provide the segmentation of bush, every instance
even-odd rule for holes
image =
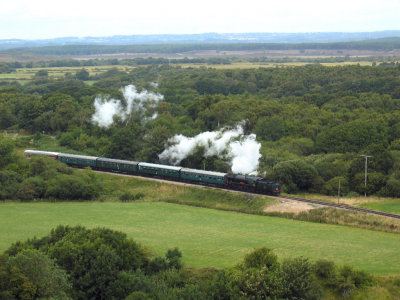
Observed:
[[[313,166],[308,164],[304,161],[300,160],[292,160],[278,163],[273,169],[274,173],[274,179],[282,184],[285,184],[291,190],[291,185],[295,184],[300,190],[305,190],[313,186],[314,179],[317,175],[317,172]]]
[[[15,198],[15,195],[19,187],[19,183],[20,183],[22,179],[20,174],[17,173],[12,171],[4,170],[5,171],[0,171],[0,199],[4,200],[7,199],[11,199]]]
[[[320,299],[322,296],[322,292],[321,288],[315,281],[312,275],[312,266],[310,262],[305,258],[299,257],[292,259],[287,259],[282,262],[281,270],[281,274],[284,288],[284,298],[291,299]]]
[[[388,180],[385,187],[384,187],[379,191],[379,195],[381,196],[390,197],[400,197],[400,180],[398,180],[396,179],[392,178]]]
[[[367,184],[366,189],[365,186],[365,173],[360,173],[356,174],[353,180],[354,189],[360,194],[364,194],[365,192],[369,195],[374,194],[380,190],[385,186],[387,177],[384,174],[376,172],[370,172],[372,173],[368,173]]]
[[[314,272],[317,276],[317,277],[322,279],[327,280],[334,278],[336,274],[336,270],[334,262],[324,259],[320,259],[315,262],[313,267],[314,271]]]
[[[21,184],[18,190],[16,195],[19,200],[23,201],[28,201],[43,197],[46,189],[44,181],[42,178],[35,176],[37,177],[31,177],[24,180]]]
[[[327,182],[325,184],[322,188],[322,193],[328,195],[334,196],[338,194],[339,182],[340,180],[340,187],[341,195],[345,195],[349,192],[349,188],[347,179],[343,177],[337,177],[333,178]]]
[[[97,183],[94,176],[87,176],[83,173],[72,175],[61,174],[57,176],[53,179],[48,182],[48,187],[46,193],[46,197],[52,197],[57,199],[68,200],[89,200],[94,198],[98,196],[100,192],[101,188]]]
[[[120,201],[125,202],[133,201],[141,199],[145,196],[144,194],[140,192],[135,194],[132,193],[128,191],[127,191],[123,193],[119,198]]]
[[[265,247],[261,247],[263,248],[258,248],[254,250],[250,253],[245,256],[244,259],[243,263],[245,268],[256,268],[258,269],[265,268],[269,270],[275,270],[279,267],[277,255],[270,249]]]

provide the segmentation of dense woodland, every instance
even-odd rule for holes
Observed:
[[[292,193],[306,191],[332,195],[337,194],[339,180],[343,194],[376,194],[382,196],[400,197],[400,66],[394,65],[372,67],[350,66],[325,67],[317,65],[297,67],[221,70],[209,68],[182,68],[169,65],[156,65],[136,68],[129,73],[112,69],[100,75],[92,76],[84,69],[61,80],[50,79],[46,71],[39,71],[33,80],[23,85],[16,83],[3,83],[0,87],[0,129],[10,132],[22,131],[33,135],[33,144],[40,148],[41,140],[49,134],[56,137],[60,146],[81,153],[116,158],[152,162],[159,162],[158,156],[165,148],[169,139],[176,134],[194,136],[202,132],[218,130],[225,127],[233,127],[244,120],[245,134],[256,133],[258,141],[262,144],[259,174],[280,182],[285,192]],[[147,111],[145,115],[132,113],[126,121],[116,117],[110,128],[102,128],[90,122],[94,111],[93,103],[96,96],[123,100],[121,88],[133,83],[139,91],[144,90],[158,92],[164,96],[157,109],[157,119],[148,119],[155,111]],[[192,155],[181,162],[182,166],[228,172],[230,168],[227,162],[217,157],[204,157],[204,149],[199,147]],[[373,155],[368,164],[368,183],[366,192],[364,185],[364,159],[360,154]],[[0,173],[15,172],[16,184],[22,182],[26,176],[14,168],[3,168]],[[2,198],[16,197],[14,192],[2,194]]]

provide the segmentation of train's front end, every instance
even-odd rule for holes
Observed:
[[[263,179],[258,181],[257,182],[257,191],[263,193],[272,195],[276,196],[280,195],[281,190],[281,186],[280,184],[269,180]]]

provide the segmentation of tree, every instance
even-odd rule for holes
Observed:
[[[349,185],[347,179],[343,177],[338,176],[331,179],[327,182],[326,182],[322,188],[322,193],[328,195],[334,196],[338,195],[339,183],[340,180],[340,189],[341,195],[346,195],[349,191]]]
[[[82,69],[76,72],[76,78],[83,81],[89,80],[89,73],[86,69]]]
[[[76,299],[109,299],[121,292],[120,298],[124,298],[133,291],[120,287],[125,285],[125,276],[126,272],[134,272],[140,269],[145,269],[149,262],[149,254],[143,247],[132,240],[127,238],[126,234],[108,229],[103,228],[87,229],[81,226],[71,227],[61,225],[52,230],[50,234],[40,239],[34,239],[12,245],[7,251],[7,255],[16,255],[25,249],[39,249],[56,261],[57,264],[65,270],[70,277],[72,285],[72,297]],[[133,281],[129,284],[132,288]]]
[[[47,78],[48,76],[48,71],[43,69],[41,70],[40,70],[35,73],[35,77],[40,78]]]
[[[126,159],[129,160],[135,159],[136,154],[140,149],[142,145],[142,141],[141,130],[140,126],[135,123],[131,123],[130,126],[121,128],[115,128],[115,132],[113,134],[110,139],[110,144],[107,150],[106,156],[112,158]]]
[[[365,188],[365,173],[363,172],[355,175],[353,181],[352,180],[353,185],[353,189],[357,192],[361,194],[367,193],[369,195],[374,194],[380,190],[385,186],[387,177],[383,174],[378,172],[368,172],[367,181],[367,185]]]
[[[286,185],[290,190],[291,188],[293,193],[297,188],[305,190],[312,187],[314,179],[317,175],[315,168],[302,160],[293,160],[281,162],[275,165],[273,169],[274,173],[274,177],[276,181]]]
[[[261,247],[263,248],[259,248],[255,249],[244,257],[243,264],[245,268],[256,268],[258,269],[265,268],[269,270],[277,270],[279,267],[278,259],[276,254],[270,249],[265,247]]]
[[[10,163],[13,159],[13,155],[12,155],[14,148],[14,142],[10,139],[7,138],[2,135],[0,135],[0,170],[5,166]]]
[[[283,137],[287,136],[289,132],[288,127],[286,123],[281,116],[273,116],[271,117],[266,117],[258,119],[258,120],[255,126],[254,131],[259,139],[266,141],[275,141],[280,139]]]
[[[12,112],[10,107],[3,103],[0,103],[0,129],[4,129],[9,127],[15,124],[17,120],[15,116]]]
[[[298,257],[299,258],[286,259],[282,262],[281,273],[284,289],[284,298],[289,299],[320,299],[322,295],[322,291],[320,287],[314,279],[312,275],[312,266],[306,258]]]
[[[316,146],[319,151],[326,152],[335,152],[339,153],[352,152],[357,152],[371,144],[387,145],[388,141],[387,134],[387,128],[373,122],[361,120],[358,120],[347,123],[345,123],[321,132],[316,138]]]
[[[48,256],[37,250],[26,249],[19,253],[14,257],[10,257],[7,262],[9,270],[14,273],[18,270],[32,283],[36,290],[33,298],[55,298],[59,299],[66,298],[70,288],[70,284],[68,280],[66,272],[57,265],[54,260],[50,259]]]
[[[65,101],[56,109],[55,114],[51,120],[50,119],[51,128],[56,131],[60,131],[65,132],[72,125],[76,123],[77,110],[76,109],[75,104],[72,100],[69,100]]]

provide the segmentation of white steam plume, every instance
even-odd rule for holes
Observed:
[[[173,145],[163,151],[159,156],[161,162],[169,163],[177,166],[183,159],[192,154],[197,146],[205,147],[205,157],[216,156],[230,161],[232,171],[235,173],[247,174],[255,172],[258,167],[258,162],[261,155],[259,151],[262,146],[256,140],[256,134],[243,135],[243,126],[239,124],[236,128],[228,130],[222,129],[220,131],[208,132],[204,132],[194,137],[188,137],[181,135],[176,135],[169,140]]]
[[[142,116],[144,121],[147,121],[153,119],[144,117],[144,114],[149,110],[155,110],[159,102],[163,100],[163,95],[144,90],[139,93],[134,85],[129,85],[121,89],[126,103],[125,107],[120,100],[114,99],[105,99],[100,96],[94,99],[95,112],[92,117],[92,122],[98,126],[108,128],[113,122],[114,115],[119,116],[124,122],[132,112],[134,112]],[[155,112],[152,117],[156,116]]]

